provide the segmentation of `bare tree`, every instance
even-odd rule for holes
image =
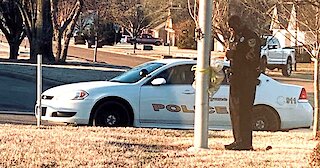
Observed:
[[[66,61],[68,48],[75,26],[80,14],[82,6],[83,6],[83,0],[51,0],[51,7],[53,24],[54,32],[54,39],[56,40],[55,49],[55,61],[58,62],[64,62]]]
[[[212,21],[213,21],[212,25],[213,33],[213,38],[220,42],[220,43],[224,45],[224,47],[227,47],[228,44],[226,39],[228,39],[230,35],[229,34],[228,28],[227,26],[227,22],[229,15],[229,5],[228,1],[214,1],[213,4],[213,16]]]
[[[1,0],[0,3],[0,28],[3,33],[5,36],[10,47],[10,54],[9,59],[17,59],[18,55],[19,47],[22,41],[26,35],[25,34],[22,16],[21,15],[19,11],[18,7],[14,1],[15,0]]]
[[[53,62],[54,60],[52,49],[52,39],[53,33],[51,17],[50,12],[50,0],[15,0],[19,8],[19,10],[23,18],[24,22],[25,29],[30,45],[30,59],[35,60],[37,54],[42,54],[45,61]]]
[[[142,30],[151,27],[152,25],[156,25],[165,21],[167,15],[167,11],[169,6],[168,2],[164,1],[144,0],[124,0],[120,1],[114,0],[111,4],[111,8],[113,15],[114,21],[129,32],[131,36],[135,37],[140,34]]]
[[[220,42],[226,49],[228,46],[227,40],[230,36],[227,24],[228,18],[232,15],[237,15],[241,17],[246,23],[251,28],[257,33],[260,34],[269,33],[267,28],[266,19],[268,23],[268,17],[264,13],[269,6],[275,0],[261,0],[257,1],[245,0],[237,0],[215,1],[213,0],[212,30],[213,38]],[[198,0],[186,0],[188,5],[189,13],[195,21],[197,20]]]

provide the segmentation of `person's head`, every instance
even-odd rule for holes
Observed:
[[[239,31],[242,26],[242,22],[240,17],[236,15],[233,15],[229,18],[228,23],[229,28],[233,29],[233,31],[238,32],[239,32]]]

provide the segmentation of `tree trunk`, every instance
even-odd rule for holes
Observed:
[[[67,53],[70,41],[71,37],[71,34],[68,38],[68,35],[65,39],[64,46],[62,52],[62,56],[61,61],[65,62],[67,58]]]
[[[43,55],[45,60],[43,61],[54,62],[53,47],[53,40],[52,42],[53,36],[53,28],[51,14],[51,5],[50,0],[42,0],[44,1],[43,10],[43,19],[42,36],[41,40],[42,39],[41,43],[42,49],[41,47],[41,52]]]
[[[63,61],[62,61],[60,57],[61,57],[62,47],[62,43],[61,45],[62,41],[62,32],[59,30],[58,30],[56,35],[55,37],[57,38],[55,38],[57,41],[55,45],[55,62],[65,62]]]
[[[50,4],[50,0],[38,0],[37,3],[38,10],[37,12],[37,16],[35,24],[35,29],[31,30],[32,34],[30,46],[30,59],[32,60],[36,60],[36,56],[39,54],[42,54],[44,62],[53,62],[54,60],[52,46],[52,37],[53,31],[50,12],[51,11]]]
[[[19,54],[18,51],[19,53],[19,46],[21,42],[19,43],[9,43],[10,50],[10,54],[9,59],[17,59]]]
[[[69,45],[72,35],[72,33],[76,25],[76,23],[80,15],[81,5],[80,5],[78,10],[75,14],[74,19],[72,20],[70,24],[70,28],[67,31],[65,36],[64,45],[62,52],[62,61],[65,62],[67,58],[67,53]]]
[[[55,36],[57,43],[56,42],[55,53],[55,61],[58,62],[64,62],[66,61],[68,48],[72,34],[73,31],[80,14],[83,3],[83,1],[81,0],[77,0],[73,7],[73,8],[67,18],[63,18],[66,20],[61,21],[57,19],[59,11],[58,10],[58,5],[57,1],[52,1],[51,5],[52,5],[52,13],[54,32]],[[63,40],[63,45],[62,43]]]
[[[37,48],[38,50],[38,43],[36,41],[36,36],[34,35],[33,34],[31,38],[29,37],[28,36],[30,47],[30,59],[31,61],[36,62],[37,58],[38,57],[36,57],[38,53]]]

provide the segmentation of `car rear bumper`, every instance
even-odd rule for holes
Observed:
[[[313,118],[313,107],[307,102],[300,103],[302,102],[298,103],[296,108],[290,109],[282,109],[284,110],[280,113],[281,123],[281,129],[285,129],[302,128],[308,128],[312,126]]]

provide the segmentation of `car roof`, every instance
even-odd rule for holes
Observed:
[[[175,59],[171,58],[169,59],[160,59],[153,62],[157,62],[166,64],[179,63],[183,62],[188,63],[196,63],[196,60],[190,59]]]
[[[178,64],[182,63],[195,64],[197,63],[197,61],[193,59],[183,58],[169,58],[167,59],[161,59],[153,61],[154,62],[156,62],[166,64]],[[223,65],[228,67],[230,66],[230,62],[227,60],[225,60],[217,59],[223,62]]]

